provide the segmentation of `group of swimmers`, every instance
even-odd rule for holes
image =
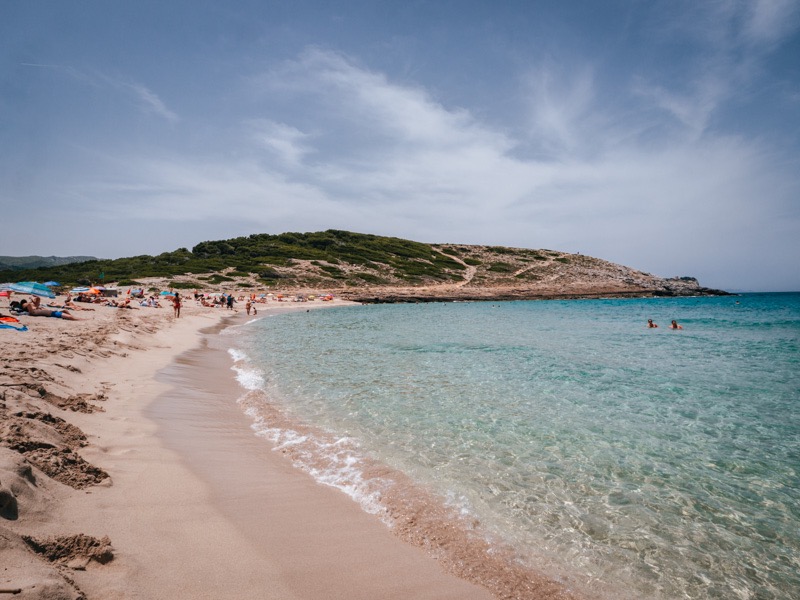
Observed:
[[[683,327],[679,324],[678,324],[676,320],[672,320],[670,325],[667,327],[670,329],[683,329]],[[658,324],[654,323],[652,319],[648,319],[647,323],[647,327],[650,328],[658,328]]]

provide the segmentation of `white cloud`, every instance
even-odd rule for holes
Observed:
[[[410,145],[419,144],[449,148],[475,142],[494,144],[504,149],[508,148],[509,140],[477,122],[467,111],[459,109],[446,109],[438,103],[423,89],[414,86],[392,84],[384,75],[357,66],[353,61],[338,53],[312,48],[305,51],[298,60],[287,62],[282,69],[270,73],[258,82],[272,92],[289,92],[303,95],[306,99],[310,96],[325,108],[325,116],[344,119],[354,127],[386,135],[394,145]]]
[[[696,137],[703,135],[717,111],[755,85],[762,74],[763,62],[784,38],[797,30],[799,6],[795,0],[754,0],[750,2],[693,3],[676,12],[671,4],[665,4],[657,23],[653,25],[653,45],[683,45],[692,58],[675,64],[686,64],[678,79],[671,68],[649,70],[647,75],[635,78],[633,90],[643,98],[648,99],[658,108],[669,114],[685,127],[687,133]]]
[[[170,121],[178,121],[178,116],[173,111],[169,110],[160,98],[153,92],[141,84],[132,83],[116,83],[119,88],[131,90],[137,99],[142,107],[146,112],[155,114]]]
[[[753,0],[745,4],[746,19],[743,32],[746,39],[753,44],[770,47],[795,30],[798,24],[798,12],[800,12],[800,5],[794,0]]]
[[[575,69],[548,63],[532,71],[525,77],[530,99],[532,127],[530,135],[543,150],[547,153],[579,150],[591,136],[587,135],[587,128],[595,100],[594,77],[592,70],[585,66]]]
[[[288,165],[298,165],[305,156],[311,149],[305,141],[310,136],[294,127],[267,119],[255,119],[244,124],[251,129],[253,139],[257,144],[270,151],[280,161]]]
[[[25,62],[22,66],[39,68],[49,70],[64,75],[74,81],[97,88],[111,88],[122,92],[136,103],[144,112],[155,115],[173,122],[179,120],[178,115],[169,109],[156,93],[140,83],[127,81],[104,73],[79,69],[68,65],[31,63]]]
[[[431,241],[500,244],[579,251],[665,275],[705,275],[706,256],[735,265],[752,255],[753,228],[768,229],[777,221],[783,225],[781,236],[769,242],[783,248],[791,235],[800,235],[800,216],[790,208],[798,190],[797,177],[783,165],[776,165],[764,142],[714,135],[704,126],[721,92],[709,87],[706,107],[694,108],[691,95],[684,96],[665,86],[649,89],[648,103],[634,94],[616,104],[603,102],[596,86],[596,72],[587,66],[564,73],[543,67],[528,79],[533,127],[511,132],[492,127],[462,108],[445,106],[422,88],[397,83],[338,54],[315,49],[261,77],[258,111],[226,130],[242,132],[238,139],[214,142],[215,155],[198,158],[163,150],[159,155],[104,157],[94,164],[95,179],[86,183],[84,171],[70,186],[60,182],[53,195],[109,223],[147,218],[185,224],[238,220],[246,223],[251,233],[338,228]],[[646,112],[654,104],[669,108],[694,134],[672,136],[674,124],[646,139],[639,134],[648,126],[670,123]],[[532,145],[549,151],[526,156],[518,149]],[[725,282],[703,281],[724,288]]]

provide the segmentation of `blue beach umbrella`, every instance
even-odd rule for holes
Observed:
[[[91,289],[88,287],[76,287],[72,289],[71,288],[71,293],[85,293],[89,291]]]
[[[45,285],[38,282],[22,282],[7,284],[7,289],[17,293],[28,294],[49,298],[55,298],[55,294]]]

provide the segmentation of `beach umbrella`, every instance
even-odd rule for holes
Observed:
[[[7,289],[16,293],[29,294],[49,298],[55,298],[55,294],[46,286],[38,282],[32,282],[29,281],[25,282],[20,282],[7,284]]]
[[[49,282],[45,282],[43,285],[50,287],[59,287],[60,285],[60,283],[55,281],[47,281]]]
[[[90,288],[86,287],[76,287],[72,289],[71,288],[71,293],[77,293],[75,294],[81,293],[85,293],[89,292]]]

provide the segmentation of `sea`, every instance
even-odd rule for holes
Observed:
[[[323,484],[337,487],[392,528],[413,523],[419,539],[441,539],[442,531],[459,530],[485,554],[546,575],[580,596],[599,598],[790,600],[800,598],[800,292],[713,297],[359,305],[257,317],[221,332],[243,395],[237,400],[252,422],[253,433]],[[437,505],[437,523],[422,518],[408,496],[416,493]],[[459,553],[445,540],[432,551]],[[683,329],[667,328],[674,319]],[[660,327],[646,328],[648,318]]]

